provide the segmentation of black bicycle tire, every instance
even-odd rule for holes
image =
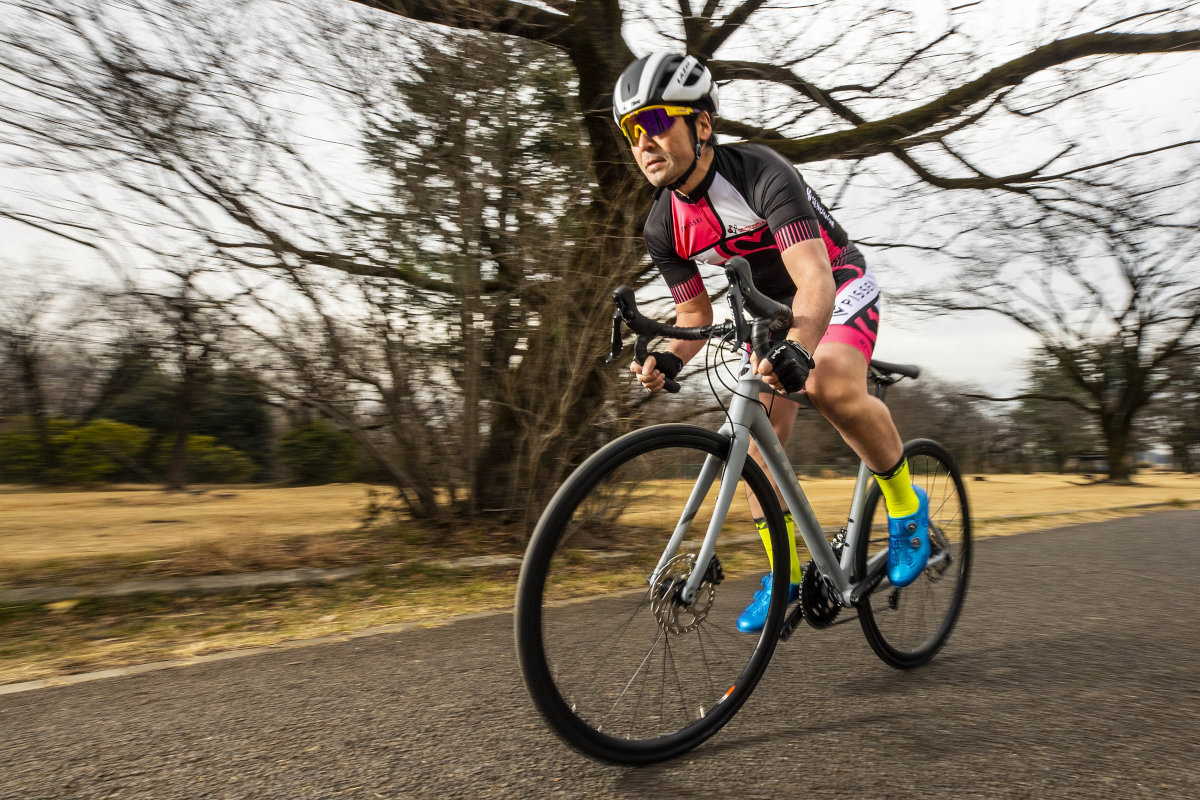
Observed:
[[[742,477],[759,498],[770,530],[773,553],[773,597],[763,632],[749,662],[728,697],[703,718],[669,736],[646,740],[620,739],[596,730],[573,713],[555,684],[544,650],[542,623],[542,600],[549,564],[567,521],[592,488],[616,467],[652,450],[669,447],[693,447],[725,459],[731,442],[716,432],[693,425],[667,424],[637,430],[609,443],[577,468],[563,484],[545,509],[528,545],[519,578],[514,618],[518,660],[525,686],[546,723],[564,742],[590,757],[610,763],[644,765],[664,761],[691,750],[715,734],[741,708],[761,678],[774,651],[785,614],[789,562],[787,537],[782,513],[768,478],[753,460],[747,457]]]
[[[951,604],[935,636],[918,649],[910,651],[903,650],[891,644],[877,622],[868,597],[858,603],[858,617],[864,634],[871,648],[882,661],[898,669],[912,669],[928,663],[947,642],[956,624],[964,603],[969,580],[973,553],[972,527],[964,481],[954,458],[945,447],[933,440],[917,439],[905,444],[904,453],[910,463],[918,456],[930,457],[941,463],[951,477],[960,501],[963,515],[961,567],[962,577],[955,589]],[[865,575],[870,538],[865,531],[857,540],[854,562],[855,578]],[[882,493],[876,484],[867,495],[862,516],[863,524],[870,525]]]

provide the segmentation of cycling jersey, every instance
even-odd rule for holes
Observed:
[[[742,145],[734,147],[715,146],[713,163],[699,186],[686,198],[673,191],[658,192],[644,230],[648,251],[667,283],[676,303],[683,303],[705,292],[698,264],[721,265],[737,255],[748,259],[756,288],[773,299],[788,303],[798,290],[782,262],[781,251],[798,242],[821,237],[829,256],[837,291],[833,320],[823,341],[834,340],[854,344],[870,358],[878,322],[878,289],[862,254],[789,161],[762,145]]]

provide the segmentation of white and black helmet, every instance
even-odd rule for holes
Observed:
[[[640,108],[652,105],[680,105],[704,110],[715,116],[719,107],[718,88],[706,66],[693,56],[667,52],[655,52],[638,59],[627,67],[617,81],[613,94],[613,118],[619,124],[622,117]]]

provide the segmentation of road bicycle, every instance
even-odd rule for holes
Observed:
[[[903,670],[926,664],[947,641],[959,615],[967,586],[972,550],[971,525],[963,479],[951,455],[938,443],[923,438],[904,445],[913,480],[929,494],[932,554],[922,576],[903,590],[887,580],[887,516],[878,487],[865,464],[860,465],[846,522],[829,538],[806,498],[758,396],[769,389],[742,358],[719,431],[688,424],[664,424],[633,431],[602,447],[571,474],[545,509],[528,544],[518,584],[515,619],[517,650],[525,685],[549,726],[566,742],[593,758],[616,763],[647,764],[681,755],[715,734],[743,705],[762,676],[778,642],[788,639],[802,620],[818,629],[858,619],[869,645],[884,663]],[[637,361],[644,363],[651,338],[703,339],[739,354],[747,342],[761,358],[772,332],[790,328],[791,310],[755,290],[747,261],[735,257],[726,266],[732,320],[714,325],[684,329],[656,322],[639,313],[631,290],[623,286],[615,294],[613,358],[621,352],[623,323],[636,333]],[[790,549],[782,509],[764,471],[747,454],[751,439],[755,440],[809,554],[795,607],[788,611]],[[735,621],[761,580],[769,580],[772,591],[766,623],[760,634],[740,633]],[[919,374],[916,367],[871,361],[868,377],[873,393],[882,398],[891,384]],[[749,492],[759,502],[770,535],[758,534],[744,493]]]

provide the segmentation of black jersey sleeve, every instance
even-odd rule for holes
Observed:
[[[656,201],[647,220],[644,230],[644,236],[648,252],[670,289],[674,302],[678,304],[690,300],[704,292],[704,286],[697,263],[678,254],[676,247],[669,202]]]
[[[820,227],[817,214],[810,200],[807,186],[794,166],[772,149],[759,145],[744,145],[741,149],[746,159],[747,197],[753,209],[767,221],[781,251],[800,241],[820,237]]]

